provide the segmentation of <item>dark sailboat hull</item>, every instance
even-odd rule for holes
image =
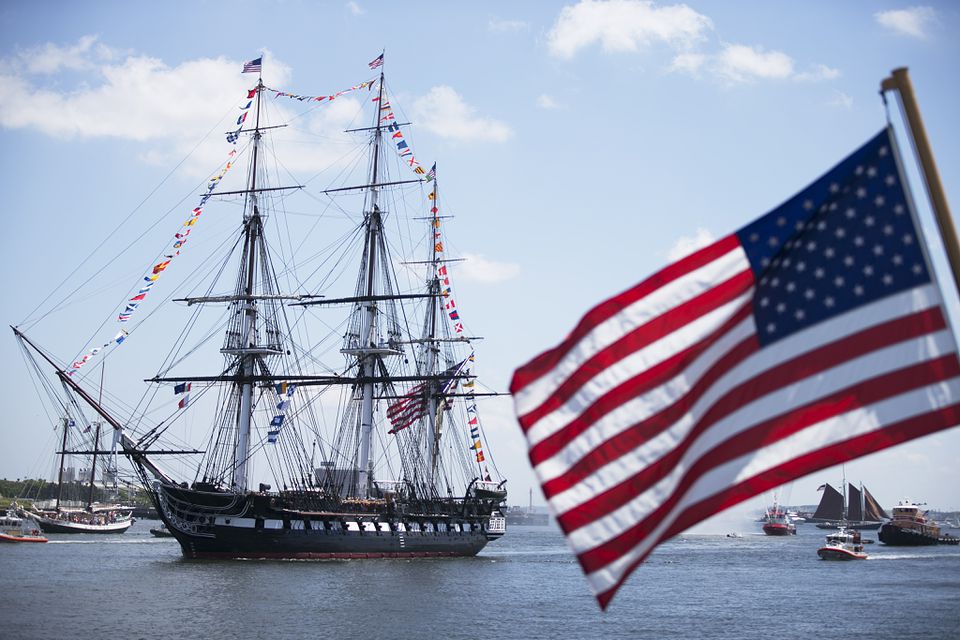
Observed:
[[[488,541],[503,534],[490,529],[490,517],[496,506],[485,500],[443,501],[416,505],[434,507],[428,510],[413,510],[411,505],[395,502],[371,501],[339,504],[339,509],[305,509],[282,497],[251,493],[246,495],[201,491],[171,486],[156,486],[152,493],[159,513],[169,531],[178,541],[184,556],[191,558],[306,559],[473,556],[483,549]]]
[[[65,521],[37,516],[32,516],[44,533],[73,533],[114,534],[122,534],[133,524],[132,519],[106,524],[91,524]]]
[[[885,523],[880,529],[878,536],[881,543],[891,546],[929,546],[939,544],[939,532],[935,532],[914,528],[901,527],[890,523]]]

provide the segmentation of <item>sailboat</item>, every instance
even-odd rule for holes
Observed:
[[[477,388],[475,351],[452,296],[453,270],[444,247],[446,216],[440,213],[439,180],[414,162],[388,97],[380,56],[378,78],[353,87],[373,111],[370,126],[348,131],[362,138],[367,157],[362,181],[323,190],[322,197],[362,196],[352,210],[337,201],[336,208],[360,221],[331,251],[320,276],[315,264],[300,276],[291,257],[279,269],[273,258],[288,238],[272,239],[270,222],[283,214],[277,195],[304,187],[270,184],[264,139],[278,127],[267,126],[267,95],[320,103],[326,96],[303,96],[268,88],[260,77],[228,142],[248,141],[240,154],[249,158],[246,185],[238,191],[217,192],[217,184],[236,157],[212,180],[190,225],[211,197],[230,195],[243,201],[231,253],[205,284],[205,294],[174,300],[197,310],[186,324],[196,328],[200,311],[214,309],[223,329],[219,352],[201,363],[207,370],[179,372],[210,348],[212,332],[199,330],[196,344],[184,334],[175,353],[148,382],[180,398],[173,417],[151,423],[146,409],[125,418],[95,399],[75,375],[18,329],[13,329],[42,366],[52,367],[68,392],[91,407],[120,434],[120,443],[167,529],[189,558],[335,558],[473,556],[507,531],[501,508],[508,494],[485,441],[478,403],[487,394]],[[195,411],[195,421],[210,424],[204,449],[173,448],[162,440],[172,424]],[[153,268],[142,291],[119,316],[127,322],[175,253]],[[189,476],[179,478],[163,467],[163,454],[187,461]],[[421,228],[425,242],[397,242],[396,229]],[[429,192],[406,218],[395,211],[426,188]],[[400,287],[402,270],[415,271],[417,288]],[[320,361],[337,340],[339,366]],[[390,175],[390,169],[416,169],[409,179]],[[400,246],[419,250],[402,259],[392,253]],[[347,256],[355,257],[353,277],[345,278]],[[327,297],[346,280],[353,289]],[[192,228],[176,235],[179,248]],[[259,58],[243,69],[260,71]]]
[[[843,494],[827,482],[818,489],[824,491],[816,511],[811,519],[820,529],[832,529],[837,527],[840,522],[844,523],[845,528],[855,530],[874,530],[879,528],[884,520],[890,519],[888,515],[866,488],[862,484],[860,488],[844,482],[840,486],[846,488],[847,496],[846,501]]]
[[[107,504],[94,501],[98,455],[116,452],[99,451],[102,423],[96,421],[81,430],[76,421],[68,416],[60,420],[61,444],[57,482],[57,495],[52,505],[45,509],[35,504],[29,508],[19,507],[21,515],[33,519],[44,533],[82,533],[113,534],[124,533],[135,522],[132,516],[133,508],[119,504]],[[73,475],[71,468],[70,478],[65,477],[67,455],[90,455],[89,480],[85,488],[85,500],[80,506],[76,500],[68,505],[63,492],[67,486],[78,488],[78,483],[69,482]],[[67,450],[73,440],[83,443],[85,433],[91,435],[90,444],[93,448],[87,451]]]

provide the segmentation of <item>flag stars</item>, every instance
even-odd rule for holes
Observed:
[[[840,189],[839,184],[834,182],[829,185],[829,191],[834,194],[838,193]]]
[[[806,316],[805,312],[801,309],[797,309],[794,314],[794,318],[795,317],[797,321],[802,321],[805,317]]]
[[[868,265],[863,268],[862,272],[863,272],[864,276],[869,277],[873,275],[874,274],[874,270],[872,266]]]
[[[827,247],[824,251],[824,256],[829,259],[834,257],[835,253],[835,250],[831,247]]]
[[[834,234],[836,238],[841,239],[845,237],[846,235],[846,230],[842,227],[837,227],[834,233]]]
[[[815,277],[818,279],[822,279],[825,275],[825,270],[822,268],[818,267],[814,272]]]
[[[878,195],[874,200],[875,207],[876,205],[879,209],[879,207],[883,207],[886,203],[886,199],[882,195]]]
[[[785,217],[781,216],[777,218],[776,224],[781,227],[785,226],[787,221]]]
[[[855,218],[857,214],[856,209],[850,207],[845,210],[845,214],[848,219],[851,219]]]
[[[813,300],[816,295],[816,293],[813,289],[809,288],[805,290],[804,294],[805,298],[809,300]]]
[[[852,256],[848,255],[843,258],[844,265],[848,267],[851,267],[855,264],[855,260]]]
[[[796,288],[796,287],[795,283],[791,281],[792,282],[788,282],[785,288],[788,292],[793,292]]]
[[[883,157],[887,156],[888,152],[888,147],[886,146],[881,146],[878,150],[878,156],[882,158]]]
[[[876,177],[877,173],[877,169],[873,166],[869,166],[866,172],[868,177],[871,178]]]
[[[856,195],[858,199],[862,199],[866,198],[867,194],[867,190],[866,189],[862,187],[858,187],[856,191]]]
[[[882,278],[884,285],[889,286],[893,284],[894,280],[894,278],[889,274],[884,274]]]
[[[890,174],[889,174],[885,177],[884,182],[886,186],[891,187],[895,185],[896,183],[896,179],[894,175]]]
[[[838,288],[842,288],[845,284],[845,279],[841,276],[837,276],[834,280],[834,285]]]
[[[831,308],[835,306],[835,301],[833,297],[828,296],[823,300],[824,304],[827,308]]]
[[[913,237],[912,235],[908,233],[903,236],[902,240],[904,245],[911,245],[913,242]]]
[[[780,241],[776,236],[771,236],[768,240],[768,245],[773,248],[777,247],[779,245]]]
[[[759,234],[755,232],[750,234],[749,239],[750,241],[756,243],[759,239]]]
[[[896,254],[892,257],[892,260],[893,264],[898,266],[902,265],[903,261],[902,255]]]
[[[861,236],[856,236],[853,241],[855,246],[859,247],[863,246],[864,242],[865,242],[863,237]]]
[[[865,226],[870,227],[872,227],[875,223],[876,221],[874,217],[875,216],[869,215],[864,218],[864,222]]]
[[[814,207],[814,205],[812,201],[808,199],[804,201],[803,206],[804,210],[808,211],[812,211]]]
[[[770,303],[769,297],[762,297],[759,302],[760,306],[765,308],[765,307],[769,306],[769,301]]]
[[[898,216],[902,216],[905,212],[905,208],[903,204],[896,204],[893,209],[894,213]]]
[[[914,274],[918,275],[922,273],[923,269],[922,265],[918,264],[914,264],[911,270]]]
[[[883,246],[878,244],[873,247],[873,252],[876,256],[880,256],[884,254],[884,248]]]
[[[766,329],[768,333],[772,334],[776,332],[776,324],[774,323],[768,323]]]
[[[798,272],[804,272],[806,268],[806,263],[803,261],[798,261],[794,269]]]
[[[783,313],[786,311],[786,307],[785,303],[781,303],[783,302],[777,304],[775,308],[776,308],[777,313]]]

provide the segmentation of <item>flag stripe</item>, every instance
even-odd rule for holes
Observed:
[[[705,339],[667,357],[596,398],[582,398],[588,403],[585,409],[581,409],[580,399],[562,420],[566,423],[562,428],[539,440],[533,430],[527,434],[531,441],[530,460],[534,467],[557,454],[568,446],[577,444],[576,438],[593,427],[590,440],[609,437],[631,426],[633,420],[616,423],[616,419],[600,422],[614,411],[622,415],[624,407],[630,418],[635,418],[637,411],[649,411],[648,407],[662,399],[665,394],[661,393],[642,395],[672,382],[678,371],[697,370],[696,364],[702,360],[712,362],[716,356],[709,352],[718,345],[725,351],[729,348],[729,343],[739,341],[745,328],[752,335],[752,322],[745,322],[751,315],[750,305],[742,304],[732,317]],[[542,467],[539,471],[545,478],[553,477]],[[609,428],[604,422],[615,422]],[[744,326],[739,331],[735,328],[738,324]],[[687,378],[695,378],[688,374]]]
[[[877,435],[888,425],[894,425],[892,436],[903,435],[895,433],[901,423],[920,420],[918,436],[928,432],[929,427],[923,424],[924,417],[932,411],[939,412],[945,407],[931,408],[927,398],[930,389],[921,389],[891,399],[866,409],[860,409],[821,423],[798,433],[784,441],[784,446],[777,447],[776,456],[769,457],[762,466],[755,466],[749,474],[741,473],[742,465],[752,460],[752,454],[717,467],[700,476],[688,476],[684,482],[694,482],[683,493],[682,498],[669,508],[654,510],[642,528],[651,532],[645,539],[641,540],[632,549],[596,571],[587,572],[588,579],[597,592],[603,591],[633,558],[645,555],[654,545],[655,540],[673,525],[677,516],[689,507],[751,478],[759,478],[793,460],[804,456],[804,469],[793,468],[800,475],[828,466],[851,456],[837,460],[822,452],[836,446],[845,448],[851,440],[865,435],[877,440],[875,447],[883,448],[888,439]],[[949,384],[950,390],[955,393],[960,389],[960,383],[954,378]]]
[[[752,287],[754,274],[747,269],[722,282],[716,284],[697,296],[683,302],[623,335],[620,339],[605,347],[587,359],[540,405],[521,417],[521,424],[534,422],[561,406],[571,398],[578,389],[588,383],[596,376],[612,377],[616,372],[612,367],[632,354],[672,334],[682,331],[700,337],[705,333],[695,322],[724,305],[740,297]]]
[[[646,537],[684,496],[691,486],[708,471],[771,445],[802,430],[812,427],[918,389],[924,389],[933,384],[956,378],[960,373],[960,366],[952,354],[934,360],[898,370],[860,382],[810,404],[796,408],[741,432],[734,438],[727,439],[684,466],[686,470],[682,480],[671,487],[672,491],[660,504],[658,508],[616,537],[580,554],[581,562],[586,570],[593,572],[616,559],[634,545],[633,540]],[[659,481],[678,461],[665,459],[649,468],[650,474],[656,474]],[[649,490],[657,490],[655,486],[639,486],[633,497]]]
[[[778,390],[790,388],[791,401],[795,401],[800,391],[796,385],[818,374],[830,376],[841,382],[855,376],[876,372],[880,358],[870,358],[874,368],[866,368],[860,357],[944,328],[945,324],[939,308],[933,308],[859,332],[762,371],[754,377],[735,385],[721,384],[721,396],[708,406],[696,411],[690,411],[694,404],[711,385],[702,385],[663,412],[654,416],[611,439],[585,456],[565,475],[544,484],[544,490],[552,497],[575,486],[591,473],[612,461],[621,474],[604,474],[602,484],[608,488],[604,494],[606,503],[615,495],[621,495],[625,500],[643,487],[637,487],[640,476],[655,473],[656,467],[648,467],[644,459],[653,454],[644,450],[645,456],[626,454],[649,442],[655,450],[672,447],[672,451],[657,463],[674,464],[697,437],[713,425],[739,410],[758,415],[759,408],[746,406]],[[579,517],[587,517],[589,510],[583,500],[570,504],[568,495],[562,500],[551,501],[560,513],[577,505]],[[912,354],[923,351],[923,345],[907,341],[905,347],[893,350],[896,356],[910,358]],[[822,381],[815,380],[815,384],[807,384],[813,394],[830,387]],[[622,469],[637,470],[647,467],[629,479],[622,477]],[[701,417],[695,422],[682,420],[687,413]],[[780,402],[769,403],[775,411],[784,407]],[[589,492],[587,486],[577,493]],[[659,425],[664,427],[658,432],[653,432]],[[667,434],[665,438],[654,438],[661,434]],[[753,368],[750,363],[745,363],[745,368]],[[888,360],[891,355],[880,353]]]
[[[733,252],[740,257],[744,256],[735,235],[730,235],[668,266],[636,286],[598,305],[587,313],[570,335],[558,346],[542,354],[520,369],[515,372],[511,385],[511,392],[518,394],[533,382],[547,374],[553,374],[553,370],[568,353],[599,326],[613,317],[622,315],[628,308],[660,289],[722,258],[727,254]]]
[[[684,506],[683,510],[671,520],[671,524],[660,533],[652,544],[646,545],[642,555],[631,557],[631,562],[621,569],[613,582],[607,580],[602,589],[596,592],[602,608],[608,605],[616,590],[636,567],[650,554],[655,546],[716,513],[739,503],[753,496],[778,486],[784,482],[867,454],[874,453],[909,440],[931,434],[960,422],[960,404],[953,404],[885,426],[882,430],[868,432],[821,449],[798,456],[700,501]]]
[[[839,337],[863,326],[878,325],[894,320],[908,309],[919,311],[937,306],[939,299],[931,285],[898,294],[868,305],[858,318],[865,318],[860,326],[850,314],[826,321],[809,328],[800,334],[782,340],[776,351],[769,350],[757,351],[757,346],[739,345],[741,339],[749,337],[754,331],[752,317],[734,329],[688,368],[679,371],[675,379],[645,396],[641,396],[595,423],[590,431],[568,445],[574,448],[588,446],[587,450],[638,422],[669,406],[685,395],[704,396],[696,403],[688,406],[697,415],[701,415],[718,398],[722,389],[735,386],[752,378],[755,374],[777,366],[782,362],[837,341]],[[563,474],[566,468],[557,469],[555,465],[540,464],[536,469],[542,483]],[[580,400],[581,412],[588,412],[593,403],[599,400],[586,397]],[[532,447],[539,443],[531,437],[539,428],[538,424],[526,433]],[[728,375],[723,385],[713,385],[723,375]],[[740,365],[746,356],[752,356],[747,364]],[[571,458],[570,464],[579,459],[578,455]]]

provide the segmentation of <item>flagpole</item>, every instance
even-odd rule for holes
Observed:
[[[902,108],[910,129],[915,149],[921,164],[925,184],[931,201],[931,205],[950,264],[955,286],[960,294],[960,244],[933,155],[906,66],[892,70],[891,75],[881,81],[881,91],[898,91]]]

